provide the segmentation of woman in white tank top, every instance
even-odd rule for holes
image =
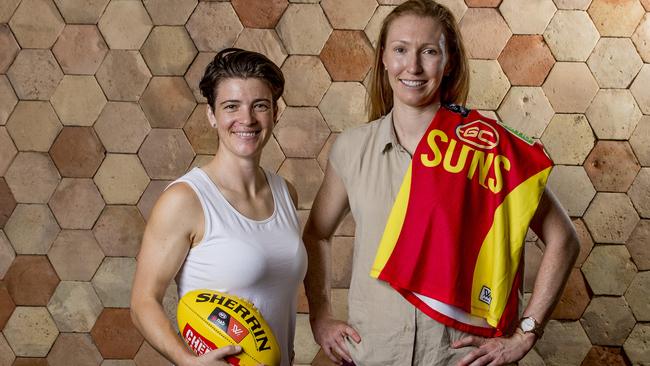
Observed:
[[[147,225],[138,259],[131,300],[131,312],[134,323],[149,343],[177,365],[226,365],[223,357],[240,352],[240,348],[232,346],[221,348],[198,357],[185,346],[163,311],[162,298],[171,280],[176,277],[180,296],[192,290],[206,288],[234,294],[250,300],[260,311],[272,329],[282,350],[281,365],[288,366],[292,362],[297,290],[306,272],[306,253],[300,235],[300,227],[295,209],[296,199],[295,189],[280,177],[261,168],[259,164],[262,150],[271,135],[276,118],[277,102],[283,91],[284,79],[279,68],[261,54],[237,49],[226,49],[217,54],[206,70],[200,86],[203,95],[208,99],[207,116],[212,127],[217,129],[219,144],[217,153],[207,165],[192,170],[169,185],[154,207]]]

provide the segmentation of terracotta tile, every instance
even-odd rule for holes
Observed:
[[[647,346],[650,341],[650,324],[642,324],[640,323],[635,326],[623,346],[625,353],[631,361],[636,364],[641,364],[649,359],[650,359],[650,348]]]
[[[551,316],[552,319],[575,320],[579,320],[590,302],[590,296],[583,276],[580,270],[574,267],[569,277],[559,302],[555,308]]]
[[[318,55],[327,40],[332,29],[321,7],[316,4],[290,4],[279,21],[276,29],[286,48],[289,54]]]
[[[285,178],[294,185],[298,193],[299,200],[297,209],[310,209],[323,177],[323,174],[318,165],[315,159],[286,159],[278,170],[278,174]]]
[[[572,220],[575,228],[577,232],[580,246],[580,251],[577,259],[574,265],[575,268],[580,268],[590,253],[594,245],[593,240],[583,220],[579,218]]]
[[[288,5],[288,0],[274,0],[270,1],[266,0],[233,0],[232,5],[244,27],[249,28],[274,28],[278,22]]]
[[[511,31],[515,34],[542,34],[556,11],[557,10],[552,0],[543,0],[527,2],[523,2],[516,0],[503,0],[499,8],[501,13],[510,27]]]
[[[47,358],[49,365],[54,366],[65,366],[74,364],[80,366],[99,366],[103,359],[93,342],[89,334],[63,333],[59,335]]]
[[[98,26],[108,45],[112,49],[132,49],[136,50],[140,48],[151,30],[153,25],[146,10],[140,1],[132,0],[117,0],[109,3],[99,21]]]
[[[206,113],[207,104],[198,104],[187,121],[183,129],[194,151],[198,154],[215,154],[218,146],[218,136],[215,128],[212,128],[207,118]]]
[[[198,3],[198,0],[186,0],[182,1],[172,0],[144,0],[143,3],[152,20],[154,25],[184,25],[187,21]]]
[[[5,365],[12,365],[15,359],[15,356],[13,351],[2,334],[0,334],[0,364]]]
[[[542,87],[545,93],[556,113],[584,113],[592,100],[598,91],[598,85],[586,64],[582,63],[556,62],[548,76]]]
[[[170,362],[150,345],[145,341],[141,346],[134,358],[134,360],[138,366],[170,366],[174,365]]]
[[[531,137],[538,138],[541,136],[554,113],[552,108],[541,88],[537,87],[512,87],[498,109],[498,115],[505,124],[518,130]]]
[[[650,116],[643,116],[638,123],[636,128],[629,140],[629,142],[638,160],[642,166],[650,166]],[[2,170],[0,168],[0,173]]]
[[[263,150],[260,163],[260,166],[272,172],[277,172],[281,165],[285,161],[285,156],[281,148],[276,139],[272,136],[267,143]]]
[[[362,31],[353,31],[335,30],[331,34],[322,51],[320,57],[325,67],[334,81],[362,81],[369,69],[373,58],[373,51],[371,46],[366,37]]]
[[[18,98],[26,100],[48,100],[54,92],[60,81],[63,77],[63,73],[53,55],[49,50],[33,49],[25,49],[20,51],[6,74],[9,78]],[[33,70],[40,70],[34,74]]]
[[[642,218],[650,218],[650,168],[642,168],[636,177],[632,185],[627,193],[637,211]]]
[[[151,74],[139,52],[135,51],[110,50],[96,74],[97,80],[101,86],[108,100],[117,101],[138,101],[149,81]]]
[[[107,206],[102,213],[94,227],[93,232],[98,242],[104,253],[108,256],[135,257],[139,250],[145,225],[144,220],[138,210],[135,206]]]
[[[621,346],[635,325],[635,320],[631,311],[623,297],[595,297],[585,311],[581,320],[583,326],[592,343],[598,345],[617,346]]]
[[[51,265],[45,256],[30,256],[23,255],[17,256],[5,276],[4,281],[10,294],[16,305],[45,306],[49,300],[59,282],[59,279]]]
[[[5,226],[5,233],[12,244],[17,254],[46,254],[52,245],[60,230],[59,226],[49,208],[45,205],[31,205],[20,204],[16,208]]]
[[[601,88],[627,88],[643,65],[643,63],[632,42],[629,38],[601,38],[598,42],[592,54],[587,61],[589,67]]]
[[[0,4],[0,23],[6,23],[8,22],[18,6],[21,0],[8,0],[1,3]]]
[[[104,255],[95,238],[90,230],[63,230],[59,234],[49,251],[47,255],[59,278],[64,281],[89,281],[103,260]]]
[[[193,96],[184,79],[180,77],[154,77],[151,80],[140,100],[140,105],[153,128],[182,128],[188,118],[196,106],[195,98]]]
[[[9,240],[6,236],[4,232],[0,229],[0,280],[3,279],[6,273],[14,260],[16,255],[14,250]],[[0,314],[0,330],[3,326],[2,320],[1,322],[2,317]]]
[[[20,152],[13,161],[5,175],[5,179],[17,202],[22,203],[46,203],[54,191],[59,181],[60,177],[55,165],[47,154],[32,152]]]
[[[3,51],[0,57],[0,73],[5,73],[17,55],[20,48],[7,24],[0,24],[0,47]]]
[[[373,0],[360,0],[356,1],[336,0],[321,0],[321,6],[334,29],[352,29],[361,30],[365,27],[372,16],[377,6],[377,2]]]
[[[90,282],[62,281],[59,285],[49,302],[47,307],[55,322],[60,332],[89,332],[92,328],[97,318],[102,311],[103,307]]]
[[[621,348],[615,347],[610,347],[594,346],[589,352],[583,361],[581,366],[593,366],[602,365],[621,366],[625,366],[626,364]]]
[[[641,22],[635,31],[631,38],[636,47],[637,51],[645,63],[650,62],[650,16],[646,13]]]
[[[101,365],[102,366],[137,366],[135,362],[132,360],[104,360]]]
[[[136,155],[124,154],[107,154],[107,155],[95,176],[94,181],[107,204],[136,204],[149,183],[149,178]]]
[[[586,61],[599,39],[599,34],[593,23],[585,11],[581,11],[563,10],[559,10],[555,15],[544,32],[544,38],[553,54],[558,61]]]
[[[331,83],[329,75],[318,57],[312,56],[290,56],[284,63],[282,67],[285,78],[285,88],[283,97],[288,106],[314,106],[318,105]]]
[[[191,146],[182,131],[178,129],[154,129],[149,134],[143,143],[138,153],[140,159],[149,176],[154,179],[175,179],[181,175],[186,171],[194,156]]]
[[[10,166],[18,152],[10,136],[5,127],[0,127],[0,175],[4,175]]]
[[[79,76],[65,75],[56,90],[51,99],[52,104],[61,120],[64,125],[83,126],[92,126],[106,103],[106,99],[102,90],[93,76]]]
[[[318,352],[320,348],[314,341],[309,321],[309,314],[298,314],[296,320],[296,330],[294,342],[294,348],[295,354],[294,363],[299,364],[310,364]]]
[[[103,12],[110,0],[54,0],[63,17],[68,24],[72,23],[81,24],[97,24]]]
[[[200,52],[196,57],[186,73],[184,77],[188,85],[194,94],[195,98],[198,103],[207,103],[207,99],[201,95],[200,91],[199,86],[200,81],[204,74],[207,64],[212,61],[216,53],[214,52]]]
[[[4,336],[14,352],[16,356],[31,357],[45,357],[55,341],[59,333],[54,322],[45,307],[17,307],[3,330]],[[20,361],[16,360],[14,365]],[[20,363],[26,365],[29,363]]]
[[[367,121],[367,117],[365,113],[366,90],[363,85],[357,82],[334,82],[330,87],[320,103],[318,107],[329,127],[332,132],[340,132],[350,127],[359,125]]]
[[[20,101],[16,106],[6,125],[7,131],[20,151],[34,151],[47,152],[62,127],[56,114],[50,103],[42,101]]]
[[[11,316],[15,308],[15,304],[12,299],[10,295],[4,282],[0,282],[0,329],[4,329],[7,322]],[[5,342],[4,338],[0,338],[0,343]]]
[[[130,304],[130,300],[131,288],[136,265],[135,258],[110,257],[106,257],[92,279],[92,283],[101,301],[105,307],[124,308],[128,308]]]
[[[136,153],[145,138],[151,129],[149,122],[138,104],[129,102],[109,102],[102,111],[94,125],[94,128],[99,138],[108,152],[129,153]]]
[[[650,0],[640,0],[640,2],[645,9],[646,11],[650,11]]]
[[[597,191],[626,192],[632,183],[640,168],[628,143],[624,141],[599,141],[585,161],[585,169]]]
[[[541,139],[546,150],[555,164],[582,165],[595,143],[595,137],[587,119],[583,114],[555,114],[545,129]]]
[[[322,148],[318,155],[317,160],[322,171],[326,172],[325,171],[327,167],[327,164],[331,147],[335,140],[338,135],[338,133],[331,133]]]
[[[587,354],[591,347],[591,343],[579,322],[561,322],[554,320],[548,322],[545,331],[545,336],[538,340],[535,348],[539,354],[548,365],[579,365]]]
[[[235,47],[257,52],[264,54],[273,62],[278,66],[281,66],[288,55],[276,31],[272,29],[263,29],[245,28],[240,34],[234,45]],[[250,0],[244,0],[248,2]]]
[[[625,294],[625,298],[633,313],[636,321],[650,321],[650,304],[647,300],[650,296],[650,272],[646,271],[647,272],[639,272],[630,285]]]
[[[646,271],[650,269],[650,247],[646,244],[650,242],[650,220],[640,220],[639,222],[626,243],[628,249],[636,266],[639,271]]]
[[[634,97],[641,111],[645,114],[650,114],[650,91],[647,90],[647,87],[650,83],[650,64],[645,64],[640,71],[636,77],[630,88],[630,90]]]
[[[381,26],[386,16],[396,8],[396,6],[381,6],[377,7],[373,15],[365,27],[364,31],[368,39],[371,43],[374,49],[377,44]]]
[[[284,113],[274,130],[274,134],[280,145],[286,157],[315,158],[330,134],[330,130],[316,107],[289,107]]]
[[[96,345],[103,357],[109,359],[116,358],[131,359],[135,356],[143,341],[142,337],[132,324],[128,309],[110,309],[106,308],[101,314],[91,332],[92,337]]]
[[[541,36],[537,35],[514,35],[508,42],[498,58],[498,60],[504,72],[512,85],[519,85],[540,86],[543,82],[555,62],[552,54]]]
[[[496,59],[501,53],[512,34],[505,21],[496,9],[488,8],[469,8],[460,22],[460,29],[468,57],[474,59]]]
[[[11,29],[22,48],[50,48],[54,43],[63,29],[65,24],[60,14],[52,0],[22,0],[9,22]]]
[[[439,0],[435,1],[442,5],[448,8],[452,13],[457,23],[460,22],[463,17],[468,9],[467,6],[463,0]]]
[[[628,197],[622,193],[598,193],[592,202],[583,218],[596,243],[625,243],[639,220],[638,216]]]
[[[71,24],[66,26],[56,42],[52,50],[60,65],[64,73],[69,74],[75,74],[94,75],[106,55],[108,51],[108,47],[104,41],[97,27],[93,25],[77,25]]]
[[[605,0],[593,0],[590,5],[588,11],[596,26],[600,34],[605,37],[610,36],[623,37],[627,37],[631,36],[645,12],[638,0],[624,0],[613,2]]]
[[[599,245],[594,248],[582,267],[582,271],[592,290],[595,295],[623,295],[636,274],[636,267],[632,262],[628,251],[624,245]]]
[[[49,363],[48,363],[46,358],[26,357],[17,357],[12,365],[13,366],[49,366]]]
[[[554,2],[558,9],[573,10],[587,10],[592,0],[554,0]]]
[[[151,71],[155,75],[184,75],[189,66],[192,62],[197,52],[192,41],[184,27],[180,26],[156,26],[148,37],[140,51]]]
[[[18,101],[18,100],[8,79],[5,75],[0,75],[0,126],[4,126],[6,122],[13,110]],[[1,169],[0,173],[2,173]]]
[[[510,84],[507,77],[503,72],[499,64],[496,60],[469,60],[470,78],[470,86],[467,104],[471,109],[477,109],[496,110],[505,96],[510,87]]]
[[[470,7],[498,7],[501,2],[501,0],[465,0],[465,3]]]
[[[334,237],[332,241],[331,254],[331,284],[332,288],[349,288],[350,284],[354,243],[354,238],[350,237]]]
[[[92,177],[99,167],[105,155],[105,150],[97,135],[91,127],[65,127],[58,136],[55,141],[50,150],[50,154],[62,177]]]
[[[216,52],[233,45],[243,27],[230,3],[216,2],[200,2],[189,19],[185,26],[199,51],[211,51]]]
[[[170,180],[152,180],[149,184],[138,202],[137,207],[145,220],[148,220],[149,216],[154,205],[160,195],[164,190],[171,182]]]
[[[543,253],[541,249],[536,246],[534,242],[526,242],[524,251],[525,255],[524,276],[524,285],[523,287],[525,292],[532,292],[537,274],[541,261]]]
[[[63,178],[57,188],[49,202],[50,207],[61,227],[67,229],[91,229],[104,206],[104,202],[100,193],[92,180],[88,178]]]

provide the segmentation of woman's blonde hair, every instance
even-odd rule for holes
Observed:
[[[370,121],[374,120],[388,113],[393,108],[393,94],[388,79],[388,75],[382,64],[382,57],[385,47],[388,30],[393,21],[403,15],[412,15],[432,18],[441,24],[447,45],[448,63],[450,67],[446,73],[440,85],[440,95],[442,103],[452,103],[465,106],[469,88],[469,71],[467,58],[460,32],[452,13],[444,6],[439,4],[432,0],[409,0],[396,7],[383,21],[375,51],[374,66],[371,71],[370,90],[367,101],[368,116]]]

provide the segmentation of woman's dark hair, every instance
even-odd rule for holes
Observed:
[[[256,78],[265,81],[272,93],[274,109],[277,109],[277,101],[283,93],[285,80],[280,68],[262,54],[256,52],[244,50],[236,48],[228,48],[219,52],[214,58],[206,67],[204,74],[199,84],[200,92],[208,101],[210,107],[214,109],[217,89],[220,83],[225,79],[236,78],[244,79],[249,78]]]

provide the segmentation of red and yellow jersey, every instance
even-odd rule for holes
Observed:
[[[522,278],[522,255],[526,232],[541,198],[552,164],[540,144],[496,121],[457,106],[440,108],[416,149],[387,222],[370,275],[387,282],[418,308],[436,320],[464,331],[485,336],[498,336],[511,327],[518,317],[518,291]]]

